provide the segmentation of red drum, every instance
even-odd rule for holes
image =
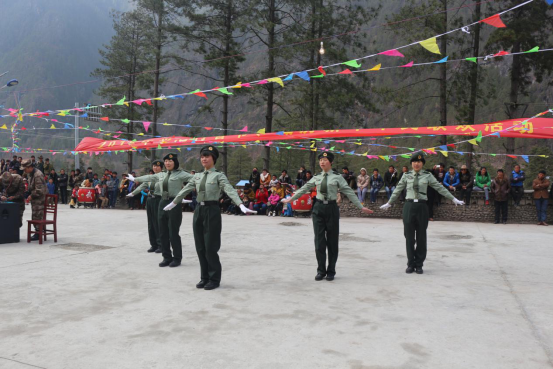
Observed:
[[[96,200],[96,193],[94,188],[80,188],[78,191],[78,201],[81,203],[86,204],[84,203],[94,204]]]
[[[291,205],[293,210],[297,212],[307,212],[311,211],[313,203],[312,198],[312,194],[311,193],[302,195],[299,199],[293,201]]]

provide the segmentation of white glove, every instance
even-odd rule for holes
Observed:
[[[192,200],[188,200],[184,199],[182,201],[183,204],[192,203]]]
[[[125,196],[127,197],[133,197],[135,196],[131,193],[130,193]]]
[[[257,211],[249,210],[251,209],[246,208],[244,204],[240,204],[240,206],[239,206],[241,210],[244,214],[250,213],[255,214],[257,214]]]
[[[452,200],[453,202],[456,206],[459,205],[465,205],[465,203],[466,202],[462,201],[459,200],[455,198]]]
[[[135,177],[131,174],[128,174],[127,177],[129,180],[134,182],[135,181]]]
[[[389,203],[387,203],[383,205],[380,207],[380,209],[385,210],[391,207],[392,205]]]
[[[162,210],[166,211],[170,211],[172,209],[177,206],[177,205],[172,202],[171,202]]]

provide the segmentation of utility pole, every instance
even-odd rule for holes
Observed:
[[[75,125],[74,130],[75,128],[75,148],[78,146],[79,142],[79,121],[78,110],[76,110],[75,119]],[[75,160],[75,170],[80,168],[79,167],[79,156],[77,152],[76,151],[74,156]],[[79,103],[75,103],[75,108],[78,109],[79,107]]]

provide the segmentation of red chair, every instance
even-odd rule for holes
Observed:
[[[31,241],[32,234],[39,234],[39,244],[42,244],[42,236],[46,242],[47,238],[47,235],[52,234],[54,235],[54,240],[57,244],[57,215],[58,195],[51,195],[49,194],[45,196],[44,213],[44,218],[41,220],[28,220],[27,242],[30,243]],[[53,214],[53,219],[48,221],[47,216],[48,214]],[[47,229],[47,225],[51,225],[49,224],[53,225],[53,229]],[[35,228],[31,226],[36,226],[37,230],[31,230]]]

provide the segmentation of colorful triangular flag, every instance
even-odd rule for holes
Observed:
[[[478,22],[482,22],[498,28],[506,28],[506,26],[501,19],[499,14],[497,14],[487,18],[480,21]]]
[[[437,54],[441,54],[441,53],[438,46],[436,41],[436,37],[434,37],[420,42],[419,43],[422,47],[433,53]]]

